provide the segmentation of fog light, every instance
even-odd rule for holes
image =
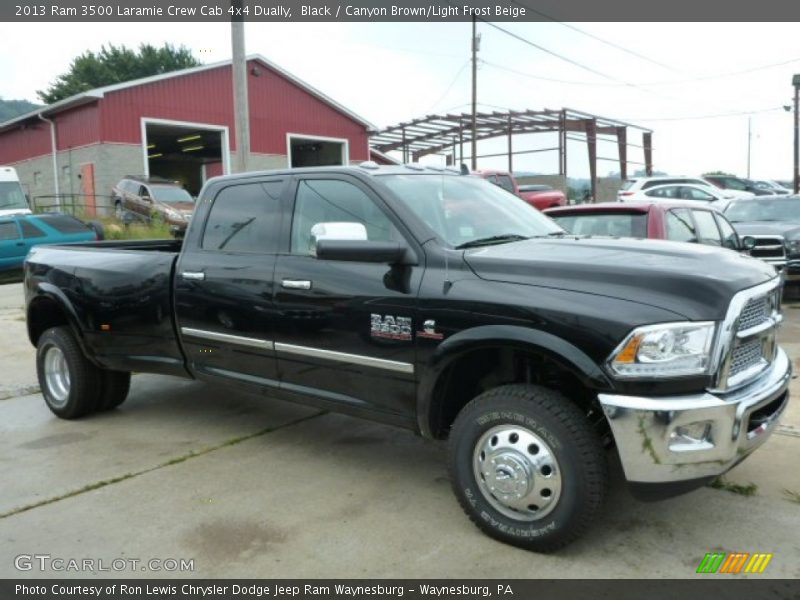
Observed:
[[[701,450],[713,447],[710,438],[712,427],[711,421],[700,421],[676,427],[671,433],[669,447],[673,451],[678,451]]]

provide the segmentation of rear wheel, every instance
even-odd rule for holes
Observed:
[[[540,552],[554,551],[577,539],[590,525],[602,505],[607,483],[607,468],[605,454],[598,437],[581,411],[565,397],[553,390],[531,385],[506,385],[488,391],[471,401],[459,414],[451,430],[449,445],[449,468],[453,489],[462,507],[474,523],[491,537],[513,545]]]
[[[126,399],[129,394],[131,374],[127,372],[113,371],[101,369],[102,387],[98,403],[97,410],[102,411],[112,410],[122,404]]]
[[[71,330],[67,327],[54,327],[44,332],[37,343],[37,373],[41,391],[47,405],[54,414],[65,419],[76,419],[96,410],[101,389],[101,374],[99,369],[85,357]]]

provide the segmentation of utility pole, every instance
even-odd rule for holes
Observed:
[[[236,161],[235,172],[246,172],[248,168],[248,163],[250,147],[249,106],[248,100],[247,65],[245,51],[244,28],[244,16],[232,16],[231,22],[233,93],[236,146]],[[243,5],[242,0],[232,0],[231,5],[236,15],[237,9],[241,9]]]
[[[751,150],[752,132],[751,125],[752,117],[748,117],[748,133],[747,156],[747,178],[750,179],[751,175]]]
[[[795,74],[792,80],[795,92],[794,101],[794,143],[793,180],[794,193],[797,194],[800,192],[800,134],[799,130],[800,118],[798,111],[800,108],[800,74]]]
[[[476,122],[477,100],[477,53],[479,49],[480,40],[476,30],[476,17],[473,12],[472,19],[472,102],[471,125],[472,146],[471,159],[471,168],[473,171],[477,169],[477,129]]]

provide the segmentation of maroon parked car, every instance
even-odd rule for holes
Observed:
[[[603,203],[579,205],[547,209],[543,212],[572,234],[582,235],[645,238],[699,243],[739,250],[743,249],[742,243],[730,222],[720,212],[696,202],[658,202]]]

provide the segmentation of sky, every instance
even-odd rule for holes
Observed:
[[[544,23],[501,23],[497,25],[551,52],[534,47],[484,23],[479,23],[478,101],[480,110],[570,108],[636,124],[653,130],[653,167],[671,174],[695,175],[716,169],[747,176],[750,141],[750,175],[754,178],[791,179],[792,170],[793,114],[782,107],[793,104],[792,74],[800,72],[800,40],[795,23]],[[376,125],[382,128],[426,114],[469,111],[471,84],[469,67],[471,23],[246,23],[246,52],[260,53]],[[68,69],[72,57],[110,42],[135,47],[141,43],[186,45],[202,63],[230,59],[230,25],[225,23],[58,24],[52,23],[0,23],[0,98],[39,101],[35,94]],[[514,170],[555,173],[559,165],[555,152],[516,156]],[[568,145],[568,172],[573,177],[588,176],[586,145],[575,140]],[[517,140],[516,149],[556,146],[555,136],[541,134]],[[505,151],[504,139],[479,145],[479,154]],[[479,159],[479,168],[506,168],[506,158]],[[600,176],[620,169],[615,161],[600,161],[597,171]],[[616,144],[599,143],[598,156],[615,158]],[[641,149],[631,147],[628,160],[642,162]]]

